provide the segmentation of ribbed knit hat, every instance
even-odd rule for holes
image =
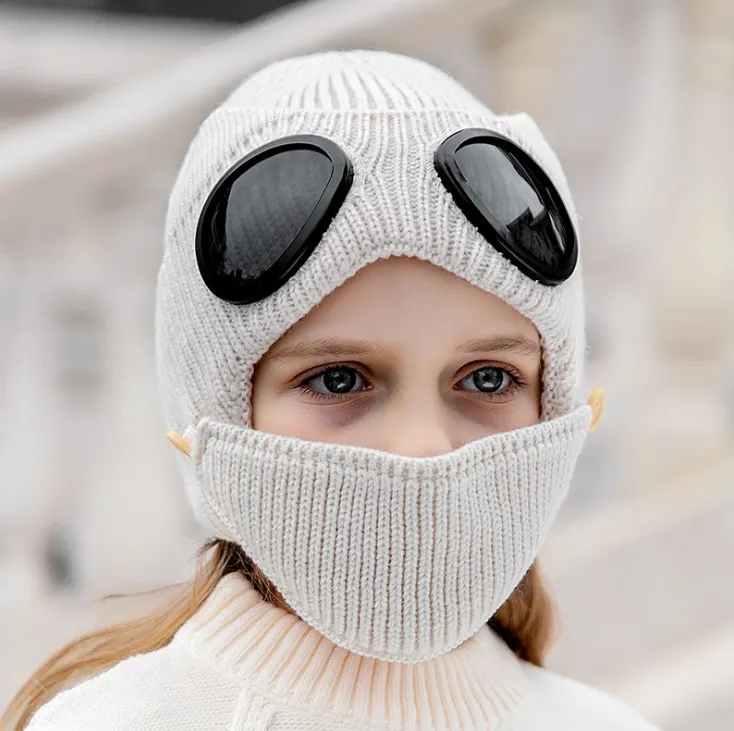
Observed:
[[[157,362],[167,428],[187,435],[203,417],[248,428],[251,423],[250,396],[253,367],[273,343],[326,296],[371,261],[392,256],[414,256],[434,263],[502,299],[532,321],[540,333],[543,352],[542,420],[568,414],[579,402],[585,347],[581,260],[571,278],[556,287],[535,283],[489,245],[458,208],[433,169],[433,155],[439,144],[455,131],[475,126],[497,131],[523,148],[549,174],[577,224],[572,201],[560,163],[531,118],[524,114],[497,116],[446,74],[419,60],[382,52],[350,51],[315,54],[274,63],[251,76],[205,120],[190,146],[171,195],[166,225],[164,258],[159,272],[156,323]],[[314,253],[282,288],[262,301],[242,306],[219,301],[204,284],[198,271],[194,246],[196,226],[205,199],[225,171],[255,148],[280,137],[309,133],[331,138],[349,155],[354,167],[354,181],[345,201]],[[202,496],[192,461],[179,457],[190,498],[197,509]]]

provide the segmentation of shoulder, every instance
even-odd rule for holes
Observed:
[[[531,710],[533,717],[537,716],[539,723],[538,728],[550,731],[573,731],[577,729],[585,731],[659,731],[636,711],[611,695],[605,692],[542,668],[524,663],[525,674],[530,684],[530,693],[535,702]]]
[[[160,650],[126,659],[105,672],[55,696],[33,716],[26,731],[120,731],[124,729],[147,729],[151,731],[165,731],[187,727],[217,729],[228,729],[237,699],[238,689],[234,682],[213,671],[175,642]]]

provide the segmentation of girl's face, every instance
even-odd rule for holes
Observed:
[[[307,440],[357,445],[408,456],[423,457],[442,455],[482,436],[530,425],[539,420],[541,387],[541,351],[538,332],[527,319],[504,302],[440,268],[414,258],[391,258],[368,265],[325,299],[272,346],[255,368],[252,402],[254,429]]]

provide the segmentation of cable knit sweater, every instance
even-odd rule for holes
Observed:
[[[470,731],[654,731],[653,727],[627,707],[606,694],[516,659],[499,637],[486,625],[463,645],[435,659],[413,665],[368,659],[337,647],[299,618],[264,601],[243,577],[234,573],[223,579],[199,612],[183,626],[169,645],[158,651],[130,658],[102,674],[58,695],[35,715],[29,727],[31,731],[115,731],[144,729],[148,731],[400,731],[423,730]]]

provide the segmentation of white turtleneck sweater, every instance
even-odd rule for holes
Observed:
[[[169,645],[158,651],[125,660],[108,671],[56,696],[35,715],[29,727],[31,731],[291,731],[567,731],[655,731],[638,714],[608,695],[517,659],[488,625],[455,650],[423,663],[405,664],[369,659],[339,648],[299,618],[264,601],[241,574],[232,574],[223,579],[198,613],[183,626]]]

